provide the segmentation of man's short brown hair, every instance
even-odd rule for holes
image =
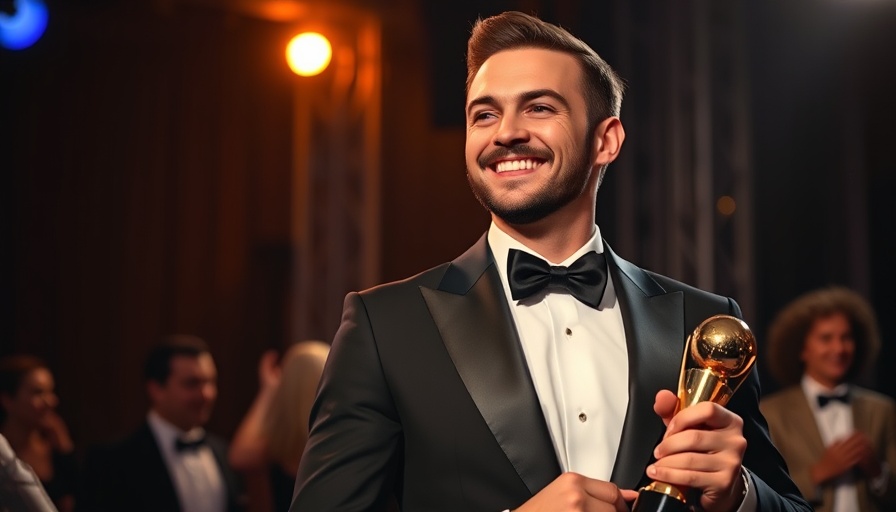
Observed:
[[[581,64],[583,71],[583,88],[588,108],[588,116],[591,126],[595,126],[601,121],[611,116],[619,116],[621,107],[624,86],[622,81],[613,69],[588,45],[562,28],[521,12],[510,11],[484,19],[477,19],[468,42],[466,91],[468,94],[473,79],[484,62],[493,55],[501,51],[524,48],[537,48],[563,52],[574,56]]]

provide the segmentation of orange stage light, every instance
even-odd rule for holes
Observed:
[[[288,44],[286,50],[287,61],[293,72],[301,76],[313,76],[322,72],[329,65],[332,55],[332,48],[329,41],[322,34],[311,32],[307,32],[295,36]]]

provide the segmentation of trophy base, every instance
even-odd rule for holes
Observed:
[[[689,512],[691,509],[686,503],[666,493],[644,489],[640,492],[638,497],[633,506],[632,512]]]

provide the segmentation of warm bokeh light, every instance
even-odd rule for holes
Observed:
[[[736,202],[733,197],[726,195],[719,197],[716,204],[717,210],[719,213],[725,216],[730,216],[735,212],[736,208]]]
[[[42,0],[18,0],[13,3],[16,13],[10,16],[0,11],[0,46],[13,50],[20,50],[30,47],[42,36],[47,26],[48,18],[48,9]]]
[[[328,40],[321,33],[307,32],[296,36],[287,44],[286,55],[287,61],[292,71],[301,76],[312,76],[321,73],[328,65],[332,56],[332,49]]]

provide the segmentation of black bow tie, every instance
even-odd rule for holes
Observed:
[[[192,440],[184,440],[177,438],[175,442],[175,447],[177,452],[192,451],[196,450],[206,443],[206,438],[203,436]]]
[[[824,396],[826,395],[818,395],[817,399],[819,407],[823,408],[830,403],[835,401],[839,401],[845,404],[848,404],[850,400],[849,393],[841,393],[843,394]]]
[[[601,301],[607,282],[606,259],[604,255],[592,251],[583,255],[568,267],[550,265],[545,261],[524,251],[510,249],[508,253],[508,278],[513,300],[519,300],[530,296],[550,285],[564,288],[577,299],[587,305],[596,308]]]

